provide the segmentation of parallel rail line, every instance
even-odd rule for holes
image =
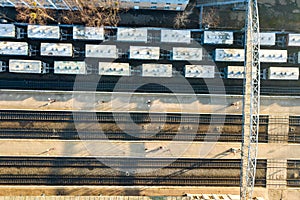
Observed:
[[[230,142],[241,142],[242,137],[240,133],[209,133],[203,132],[199,133],[190,133],[187,131],[181,132],[161,131],[157,133],[146,132],[144,133],[132,133],[128,134],[123,131],[104,131],[100,134],[99,130],[76,130],[72,129],[68,130],[55,130],[55,132],[49,130],[41,129],[0,129],[0,138],[5,139],[52,139],[75,140],[100,140],[104,139],[117,140],[162,140],[167,141],[167,140],[190,141],[207,141]],[[268,135],[265,133],[259,133],[259,142],[268,142]]]
[[[104,113],[82,112],[74,112],[52,111],[44,112],[46,111],[0,111],[0,120],[8,120],[47,121],[61,121],[68,122],[73,121],[88,122],[127,122],[132,120],[137,123],[153,123],[157,122],[174,123],[206,123],[210,124],[219,123],[242,124],[242,115],[207,115],[183,114],[185,115],[177,114],[172,114],[150,113],[152,114],[144,113],[130,113],[130,117],[125,113]],[[268,116],[260,116],[260,124],[268,124]]]
[[[91,122],[96,123],[117,123],[115,122],[126,123],[132,121],[136,123],[148,123],[181,124],[186,126],[181,128],[189,128],[195,124],[214,125],[242,125],[242,115],[225,115],[187,114],[189,115],[171,114],[149,113],[130,113],[129,115],[126,113],[103,113],[75,112],[51,111],[47,112],[43,111],[0,111],[0,120],[5,121],[43,121],[52,122],[82,122],[87,123]],[[0,138],[14,138],[49,139],[103,139],[128,140],[173,140],[188,141],[192,140],[199,141],[241,142],[241,135],[234,133],[220,133],[218,131],[194,133],[195,130],[182,130],[177,132],[161,130],[158,130],[156,134],[151,134],[147,131],[130,131],[129,135],[124,132],[114,130],[108,131],[103,131],[104,134],[99,134],[99,130],[56,130],[30,129],[26,130],[22,129],[2,129],[0,132]],[[259,142],[267,142],[268,138],[267,133],[263,133],[259,135]],[[261,125],[268,125],[268,116],[261,116],[260,121]]]
[[[185,85],[181,86],[180,83],[167,83],[163,82],[165,86],[157,84],[146,84],[150,81],[143,81],[135,83],[128,83],[119,85],[118,90],[115,89],[116,82],[99,82],[98,84],[85,80],[81,80],[80,84],[76,84],[72,81],[51,81],[29,80],[6,80],[2,79],[0,82],[0,88],[5,89],[23,89],[46,90],[55,90],[78,91],[91,91],[126,92],[130,91],[145,92],[168,93],[172,92],[167,88],[176,88],[176,92],[186,93],[187,91]],[[235,85],[233,86],[210,85],[208,89],[206,84],[198,84],[192,83],[193,93],[202,93],[207,94],[211,93],[218,94],[237,94],[241,95],[243,92],[243,87]],[[261,95],[300,95],[300,91],[299,87],[277,87],[261,86]],[[140,87],[136,90],[137,86],[141,86],[142,85],[144,86]]]
[[[240,169],[240,160],[234,159],[230,160],[218,159],[186,159],[180,158],[176,160],[171,158],[131,158],[91,158],[55,157],[51,158],[37,157],[0,157],[0,167],[18,167],[16,166],[25,167],[94,167],[107,168],[107,164],[111,167],[140,167],[151,168],[155,167],[174,168],[209,168]],[[257,169],[266,169],[266,160],[258,160]]]
[[[143,168],[156,168],[185,170],[199,169],[220,170],[218,169],[229,170],[240,170],[240,160],[208,159],[179,159],[175,161],[169,158],[102,158],[98,160],[95,158],[81,158],[29,157],[0,157],[0,168],[7,169],[22,167],[22,169],[34,170],[34,168],[49,168],[49,175],[33,174],[29,175],[21,174],[0,174],[0,185],[129,185],[138,185],[142,186],[145,185],[182,186],[186,185],[195,186],[239,186],[239,177],[226,176],[215,175],[215,177],[201,176],[189,176],[179,173],[172,173],[166,176],[155,176],[151,175],[147,176],[145,174],[119,173],[115,176],[108,174],[104,176],[86,175],[69,175],[57,174],[57,170],[51,171],[51,169],[58,168],[74,168],[75,171],[81,168],[87,168],[91,170],[98,168],[102,169],[110,167],[115,167],[120,169]],[[266,160],[258,160],[257,168],[266,172],[267,162]],[[256,180],[256,186],[265,187],[266,185],[266,179],[259,176]]]
[[[217,177],[213,178],[209,177],[148,177],[133,177],[127,176],[109,177],[103,177],[87,176],[81,177],[75,176],[41,175],[0,175],[0,185],[60,185],[113,185],[132,186],[130,185],[139,186],[161,186],[159,185],[168,186],[187,186],[185,185],[194,186],[228,186],[237,187],[240,181],[239,177],[235,178],[229,177]],[[264,187],[266,186],[266,179],[256,179],[255,186]]]

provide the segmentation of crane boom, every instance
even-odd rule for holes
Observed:
[[[259,120],[260,94],[260,64],[259,57],[260,41],[259,28],[258,7],[257,0],[248,0],[246,8],[245,31],[245,61],[244,65],[245,69],[244,88],[243,103],[243,122],[242,137],[241,160],[241,173],[240,190],[241,200],[248,200],[252,198],[253,189],[255,180],[256,167],[257,147],[258,138]]]

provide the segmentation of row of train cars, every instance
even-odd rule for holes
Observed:
[[[187,78],[214,78],[218,76],[224,77],[230,79],[244,79],[244,66],[230,65],[225,68],[223,72],[216,72],[216,65],[184,65],[184,76]],[[16,73],[33,73],[44,74],[49,72],[49,65],[39,60],[23,60],[9,59],[9,72]],[[54,61],[54,74],[83,75],[93,73],[89,68],[84,61]],[[268,67],[267,69],[263,69],[261,74],[263,79],[274,80],[299,80],[299,67]],[[106,76],[131,76],[132,72],[137,70],[133,70],[129,64],[130,63],[110,62],[99,62],[98,70],[98,74]],[[173,71],[172,64],[166,64],[146,63],[142,64],[140,72],[142,77],[173,77],[177,73]]]
[[[172,63],[179,61],[187,61],[191,64],[184,65],[183,75],[188,78],[212,78],[219,76],[215,64],[201,64],[206,58],[203,48],[199,45],[193,45],[193,30],[177,30],[163,29],[159,30],[155,29],[156,32],[160,32],[160,38],[158,43],[154,43],[149,44],[153,35],[151,28],[115,28],[115,44],[110,44],[100,43],[106,39],[106,30],[102,27],[94,27],[72,26],[72,33],[68,33],[74,41],[86,41],[83,53],[84,60],[89,58],[106,59],[110,59],[110,62],[98,62],[98,74],[112,76],[130,76],[133,69],[129,62],[114,62],[125,53],[129,60],[150,61],[155,61],[152,63],[142,64],[141,69],[141,75],[147,77],[171,77],[175,74],[172,68]],[[62,38],[64,33],[61,26],[48,26],[32,25],[20,26],[13,24],[0,24],[0,38],[4,38],[0,43],[0,60],[6,56],[14,57],[8,61],[0,61],[0,71],[3,72],[7,70],[13,73],[37,73],[41,74],[48,73],[52,68],[55,74],[85,74],[94,73],[85,61],[74,61],[74,57],[76,50],[71,42],[62,41]],[[297,48],[300,47],[300,34],[286,34],[284,38],[282,33],[269,32],[267,33],[261,33],[261,39],[260,62],[270,64],[270,66],[262,70],[263,78],[271,80],[299,80],[299,73],[300,53],[297,52]],[[201,33],[201,44],[217,47],[219,44],[222,48],[214,48],[212,54],[215,63],[228,63],[222,72],[225,78],[232,79],[242,79],[244,76],[244,49],[238,48],[228,48],[236,42],[236,34],[232,31],[214,31],[206,30]],[[285,41],[286,46],[293,49],[293,54],[288,54],[288,49],[264,49],[263,46],[271,47],[280,43],[278,41]],[[171,46],[167,56],[170,64],[158,64],[158,60],[167,57],[161,46],[163,44]],[[34,40],[41,41],[38,49],[33,49],[29,41],[17,41],[26,38]],[[54,62],[53,65],[34,58],[37,56],[53,58]],[[130,44],[127,50],[119,49],[119,44],[123,42],[129,42]],[[91,41],[99,41],[99,44],[91,44]],[[282,67],[272,65],[273,64],[283,64]],[[293,65],[285,66],[292,60]],[[19,55],[23,59],[18,59]]]

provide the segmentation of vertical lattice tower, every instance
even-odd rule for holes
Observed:
[[[252,198],[252,194],[254,186],[256,170],[257,145],[258,141],[259,118],[260,96],[260,63],[259,58],[260,40],[259,29],[258,6],[257,0],[248,0],[246,8],[245,31],[245,64],[244,62],[245,70],[244,88],[243,105],[243,121],[241,159],[241,169],[240,194],[242,200],[248,200]]]

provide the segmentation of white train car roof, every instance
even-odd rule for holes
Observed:
[[[43,69],[42,62],[39,60],[20,60],[10,59],[9,62],[9,72],[20,73],[38,73],[36,74],[46,73],[45,69]]]
[[[197,61],[201,61],[202,59],[202,48],[196,48],[178,47],[173,47],[172,58],[174,60],[182,60]]]
[[[141,42],[145,42],[146,44],[148,37],[147,32],[147,28],[118,28],[117,31],[117,40],[120,41],[124,41]]]
[[[299,78],[299,68],[297,67],[269,67],[268,70],[268,79],[273,80],[298,80]]]
[[[216,49],[215,50],[215,61],[226,62],[244,62],[245,57],[244,56],[244,49],[222,49],[218,48]]]
[[[243,79],[245,77],[244,66],[227,66],[226,71],[226,78],[231,79]]]
[[[260,45],[263,46],[274,46],[276,43],[276,33],[274,32],[261,32],[260,35]]]
[[[154,60],[158,60],[160,56],[160,47],[142,46],[130,46],[129,54],[129,58],[132,59],[137,59]]]
[[[59,39],[60,37],[60,30],[59,26],[51,26],[33,25],[28,25],[27,30],[27,34],[28,38],[43,39]]]
[[[162,29],[161,32],[161,42],[174,43],[190,43],[191,41],[191,31],[187,30],[178,30]]]
[[[300,46],[300,34],[288,34],[288,42],[287,46]]]
[[[233,44],[233,40],[234,40],[233,36],[233,32],[227,31],[204,31],[203,39],[203,43],[206,44],[229,44],[227,45]]]
[[[287,62],[287,50],[281,50],[265,49],[261,49],[259,53],[260,57],[260,62],[275,63],[283,63]]]
[[[117,48],[116,45],[98,45],[86,44],[85,47],[85,55],[86,57],[103,58],[112,58],[116,59],[118,56]]]
[[[68,57],[72,57],[73,55],[73,47],[71,43],[41,43],[41,55],[44,56],[57,56]]]
[[[142,67],[142,76],[147,77],[172,77],[172,64],[143,64]]]
[[[0,37],[5,38],[14,38],[15,36],[15,28],[14,24],[0,24]]]
[[[54,61],[54,73],[57,74],[87,74],[86,65],[84,61]]]
[[[102,27],[90,27],[78,26],[74,26],[73,29],[73,39],[78,40],[104,40],[104,28]]]
[[[214,78],[215,74],[215,66],[211,65],[185,65],[185,77],[190,78]]]
[[[28,43],[26,42],[14,42],[0,41],[0,56],[1,54],[6,55],[28,55]]]
[[[118,76],[130,76],[131,74],[130,67],[129,63],[122,63],[104,62],[99,62],[99,75],[103,75]]]

